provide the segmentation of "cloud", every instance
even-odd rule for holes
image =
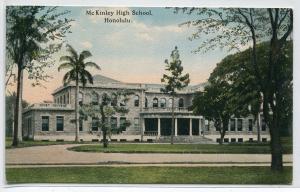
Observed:
[[[92,43],[91,43],[88,41],[84,41],[80,43],[83,47],[89,49],[93,47]]]

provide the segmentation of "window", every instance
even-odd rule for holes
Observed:
[[[134,106],[137,107],[139,106],[139,97],[140,96],[136,95],[134,97]]]
[[[253,119],[249,119],[248,122],[248,131],[251,132],[253,131]]]
[[[208,120],[205,120],[205,127],[206,131],[209,131],[210,127],[210,124]]]
[[[111,106],[117,106],[118,101],[117,100],[117,96],[116,95],[112,95]]]
[[[235,131],[235,127],[236,125],[235,126],[235,122],[236,124],[235,119],[230,119],[230,131]]]
[[[92,120],[92,131],[98,131],[98,118],[93,117]]]
[[[83,93],[79,93],[78,100],[80,106],[82,106],[83,102]]]
[[[69,92],[67,92],[66,101],[67,104],[69,104]]]
[[[145,96],[145,108],[148,108],[148,100]]]
[[[236,142],[236,138],[231,138],[231,143],[235,143]]]
[[[42,131],[49,131],[49,116],[42,116]]]
[[[166,99],[165,98],[161,98],[160,101],[160,106],[161,108],[165,108],[166,106]]]
[[[243,125],[243,119],[238,119],[237,122],[237,129],[238,131],[242,131]]]
[[[102,96],[102,104],[107,105],[108,105],[110,101],[108,100],[110,100],[109,97],[107,93],[103,93]]]
[[[224,143],[228,143],[229,142],[229,138],[224,138]]]
[[[56,119],[56,130],[59,131],[63,131],[64,129],[64,117],[62,116],[57,116]]]
[[[79,131],[83,131],[83,118],[81,116],[79,119]]]
[[[262,131],[266,131],[266,123],[264,119],[262,117],[261,120],[261,129]]]
[[[111,128],[112,130],[117,129],[117,118],[115,117],[111,117],[111,123],[110,121],[111,125]]]
[[[92,98],[92,103],[93,105],[97,105],[99,101],[99,97],[97,93],[93,92],[91,96],[92,97],[91,100]]]
[[[216,141],[218,143],[220,143],[221,139],[219,138],[217,138]]]
[[[243,138],[238,138],[238,142],[241,143],[243,142]]]
[[[183,108],[184,106],[184,102],[183,98],[180,98],[179,101],[178,106],[179,108]]]
[[[138,129],[139,127],[139,118],[134,118],[134,125],[135,129]]]
[[[126,129],[126,118],[125,117],[121,117],[120,120],[120,126],[122,131],[125,131]]]
[[[262,142],[267,142],[267,138],[262,138]]]
[[[63,104],[66,104],[66,97],[67,96],[63,95]]]
[[[158,106],[158,100],[159,99],[155,98],[153,100],[153,108],[157,108]]]
[[[249,138],[249,142],[253,142],[253,138]]]

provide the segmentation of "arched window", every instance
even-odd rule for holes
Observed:
[[[118,102],[118,100],[117,95],[113,94],[112,93],[111,100],[111,106],[117,106]]]
[[[69,92],[67,92],[66,101],[68,105],[69,103]]]
[[[172,104],[173,100],[171,97],[168,101],[168,107],[171,108],[172,108]]]
[[[83,93],[80,92],[79,95],[78,99],[80,107],[83,103]]]
[[[185,107],[184,106],[184,102],[183,98],[180,98],[178,103],[178,107],[181,108]]]
[[[145,108],[148,108],[148,100],[145,96]]]
[[[139,97],[140,96],[136,95],[134,97],[134,106],[137,107],[139,106]]]
[[[161,98],[160,101],[160,106],[161,108],[165,108],[166,106],[166,99],[165,98]]]
[[[157,108],[158,106],[158,100],[159,99],[155,98],[153,100],[153,108]]]
[[[92,97],[91,100],[92,98],[92,103],[93,105],[97,105],[99,101],[99,97],[97,93],[93,92],[91,96]]]
[[[102,96],[102,104],[104,105],[108,105],[110,101],[109,97],[107,93],[103,93]]]

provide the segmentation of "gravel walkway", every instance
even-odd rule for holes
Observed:
[[[10,166],[48,166],[67,165],[71,166],[80,165],[91,165],[106,166],[102,164],[108,163],[118,165],[129,165],[136,164],[141,166],[148,165],[159,165],[163,166],[170,165],[187,165],[191,164],[196,165],[215,165],[222,164],[239,166],[240,165],[269,165],[272,156],[268,154],[175,154],[139,153],[135,154],[117,153],[93,153],[69,151],[68,148],[80,145],[81,144],[67,144],[65,145],[59,145],[39,146],[22,148],[6,149],[6,164]],[[283,161],[287,164],[292,165],[292,154],[283,155]]]

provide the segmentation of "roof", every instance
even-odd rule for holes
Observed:
[[[116,80],[99,74],[93,76],[94,82],[91,86],[91,84],[87,84],[87,87],[104,87],[119,88],[138,89],[145,89],[146,91],[153,92],[160,92],[161,88],[165,87],[164,86],[163,84],[159,84],[143,83],[144,84],[138,83],[127,83]],[[184,92],[182,93],[191,92],[202,91],[203,89],[207,84],[208,83],[201,83],[194,85],[190,85],[178,92]],[[75,86],[74,82],[73,82],[66,85],[61,86],[55,90],[52,94],[59,92],[65,88],[69,86]]]

